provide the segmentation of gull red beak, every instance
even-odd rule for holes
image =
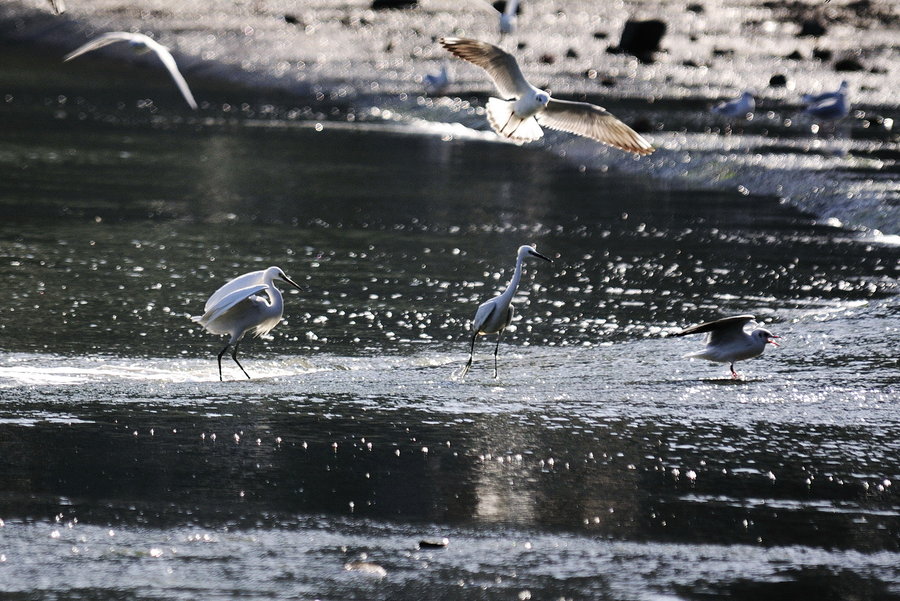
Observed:
[[[781,338],[781,337],[776,335],[772,335],[767,341],[767,343],[769,343],[777,347],[781,346],[780,345],[772,339],[777,338]]]

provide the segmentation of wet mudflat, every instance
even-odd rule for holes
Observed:
[[[58,599],[134,598],[511,599],[898,598],[900,585],[897,245],[821,224],[772,198],[674,188],[658,180],[578,170],[545,152],[410,128],[311,122],[199,121],[125,111],[101,115],[68,99],[64,106],[21,101],[17,91],[0,114],[5,138],[0,155],[0,274],[0,590],[11,596]],[[247,341],[241,350],[249,381],[231,364],[219,383],[214,358],[223,343],[190,323],[210,293],[234,274],[278,264],[308,291],[285,294],[285,320],[268,340]],[[687,324],[736,313],[753,313],[783,338],[783,346],[738,366],[744,378],[731,382],[726,367],[682,359],[702,341],[663,337]],[[529,266],[517,302],[519,319],[500,347],[500,378],[491,379],[492,340],[479,343],[474,370],[463,382],[453,376],[466,359],[466,325],[479,301],[506,285],[518,245],[533,242],[556,262]],[[445,538],[447,548],[418,549],[419,540]],[[346,570],[362,559],[385,570]]]

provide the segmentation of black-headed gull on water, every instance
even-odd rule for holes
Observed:
[[[692,326],[672,335],[683,336],[702,333],[707,333],[705,350],[685,355],[692,358],[699,358],[718,363],[729,363],[733,380],[739,377],[734,368],[734,362],[752,358],[763,354],[767,344],[779,345],[773,340],[780,337],[763,328],[758,327],[749,332],[745,331],[745,326],[751,323],[755,324],[755,317],[751,315],[738,315],[704,323]]]
[[[503,99],[493,97],[488,99],[486,110],[489,123],[497,133],[520,143],[534,141],[544,136],[540,125],[586,137],[620,149],[640,155],[650,154],[655,150],[650,143],[632,129],[603,108],[589,103],[552,99],[549,93],[534,86],[525,79],[514,57],[497,46],[477,40],[451,37],[439,39],[442,46],[456,56],[483,68],[492,79]]]

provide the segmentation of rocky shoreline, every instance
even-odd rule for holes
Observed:
[[[468,36],[496,43],[516,52],[529,78],[562,98],[585,99],[603,105],[647,136],[659,150],[643,160],[563,134],[551,135],[540,144],[581,167],[645,173],[676,186],[687,185],[777,196],[822,220],[868,231],[900,234],[900,147],[894,123],[898,118],[898,52],[894,43],[900,12],[891,1],[702,1],[616,2],[598,11],[590,0],[537,0],[523,2],[517,33],[500,39],[496,18],[476,1],[422,0],[415,9],[371,10],[370,2],[325,0],[301,6],[285,0],[209,1],[201,4],[154,0],[135,6],[120,0],[68,3],[68,10],[57,17],[46,0],[13,0],[0,6],[0,39],[7,46],[62,55],[102,32],[114,30],[146,33],[171,49],[202,106],[196,118],[214,118],[239,106],[247,118],[361,120],[413,123],[460,123],[470,129],[486,130],[481,108],[492,87],[481,70],[453,59],[434,41],[441,35]],[[832,132],[813,133],[814,123],[799,114],[801,93],[834,89],[841,80],[849,81],[854,111]],[[661,22],[664,30],[657,52],[628,52],[622,34],[629,20]],[[708,112],[711,104],[749,87],[757,91],[757,109],[752,120],[727,120]],[[426,95],[421,78],[447,62],[452,81],[445,95]],[[124,48],[110,46],[92,59],[127,69],[136,58]],[[138,57],[147,67],[136,78],[158,69],[151,57]],[[81,76],[91,76],[87,63],[79,67]]]

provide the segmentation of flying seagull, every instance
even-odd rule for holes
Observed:
[[[196,110],[198,106],[185,80],[181,74],[173,57],[167,48],[144,34],[123,32],[110,32],[101,35],[66,55],[63,61],[68,61],[88,52],[101,48],[110,44],[123,41],[128,43],[137,53],[153,51],[167,69],[178,88],[191,108]]]
[[[543,136],[541,125],[579,135],[640,155],[650,154],[654,149],[649,142],[606,110],[590,103],[552,99],[549,93],[534,86],[525,79],[514,57],[497,46],[477,40],[449,37],[439,39],[442,46],[456,56],[483,68],[491,78],[504,99],[489,97],[486,109],[488,120],[492,128],[499,134],[520,143],[535,141]]]
[[[729,363],[733,380],[739,377],[734,368],[734,362],[748,359],[762,355],[767,344],[779,346],[774,340],[780,337],[763,328],[758,327],[749,332],[745,332],[745,326],[751,323],[755,324],[755,317],[751,315],[738,315],[692,326],[674,334],[674,336],[683,336],[702,333],[707,333],[706,346],[704,350],[687,355],[692,358],[699,358],[718,363]]]

